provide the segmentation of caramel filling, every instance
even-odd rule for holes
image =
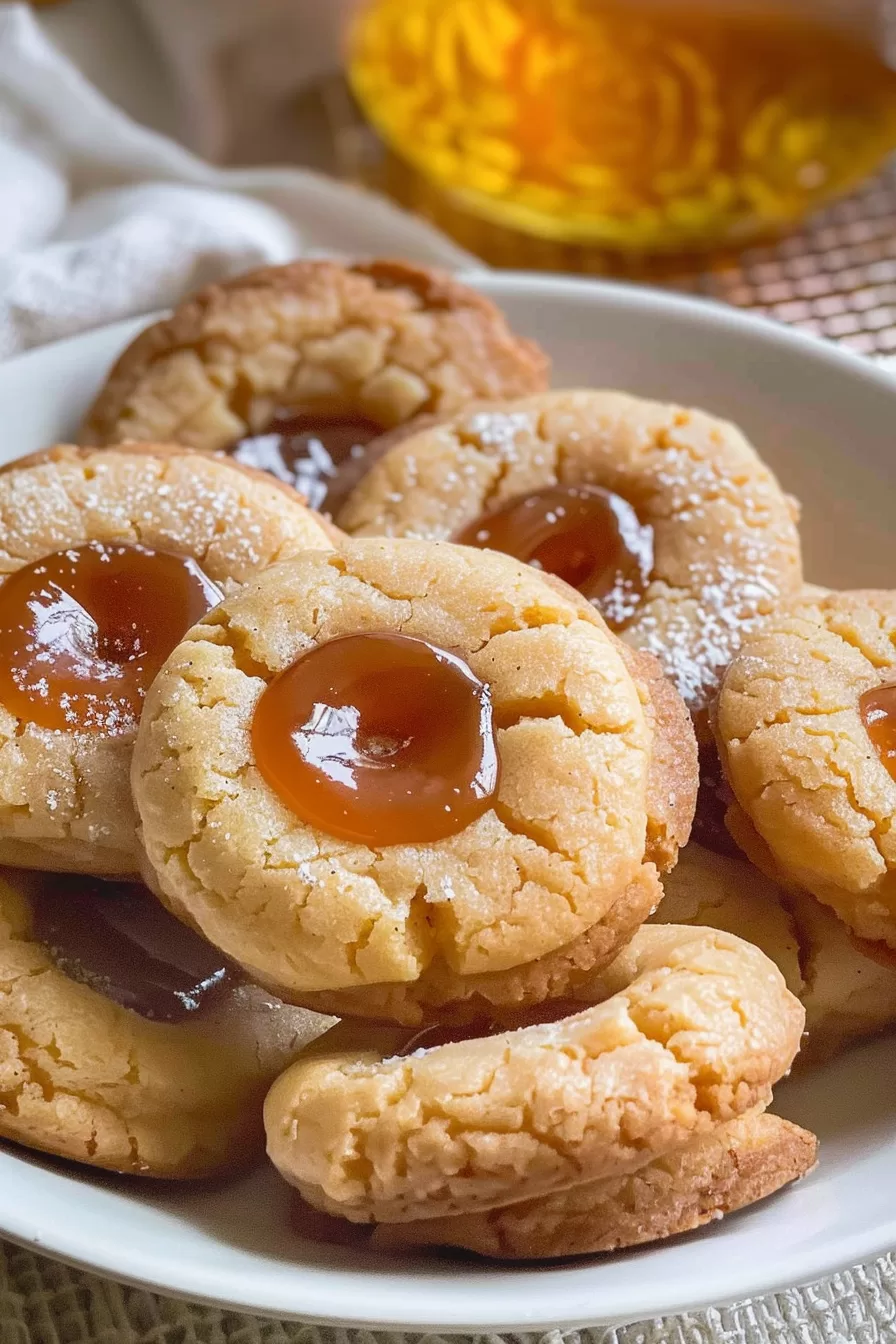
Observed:
[[[264,432],[240,439],[229,451],[239,463],[267,472],[302,493],[313,508],[334,514],[370,464],[366,450],[369,443],[383,431],[376,423],[360,415],[327,413],[321,411],[293,412],[277,411]]]
[[[148,685],[185,632],[221,600],[223,595],[193,559],[137,545],[90,543],[52,554],[9,575],[0,588],[0,703],[18,718],[42,728],[118,735],[134,731]]]
[[[462,544],[504,552],[556,576],[578,590],[598,608],[610,626],[618,630],[631,619],[650,580],[653,563],[653,528],[641,523],[630,503],[617,494],[595,485],[555,485],[515,499],[492,512],[484,514],[457,533],[454,540]]]
[[[460,832],[488,810],[498,786],[499,767],[489,691],[460,657],[419,639],[391,633],[345,635],[322,645],[301,657],[271,681],[258,702],[252,725],[253,750],[259,771],[282,800],[302,820],[327,834],[375,846],[434,842]]]
[[[892,777],[896,780],[896,682],[876,687],[863,693],[859,700],[860,715],[867,733],[881,761]]]
[[[44,945],[53,961],[66,975],[145,1017],[167,1022],[180,1022],[204,1009],[232,984],[232,976],[219,952],[167,912],[143,885],[126,883],[109,883],[86,877],[46,875],[30,896],[34,937]]]
[[[368,1223],[353,1223],[347,1219],[318,1210],[306,1203],[298,1191],[292,1190],[289,1195],[286,1218],[286,1224],[292,1233],[306,1240],[337,1246],[353,1248],[363,1245],[370,1240],[375,1225]]]

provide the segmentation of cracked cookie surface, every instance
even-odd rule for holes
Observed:
[[[420,414],[453,412],[472,399],[523,396],[546,387],[548,359],[533,343],[515,335],[493,303],[447,274],[397,262],[344,265],[325,259],[263,269],[205,289],[184,301],[170,317],[145,330],[119,358],[87,418],[81,436],[86,443],[109,444],[123,439],[174,440],[199,449],[224,450],[246,435],[263,432],[279,408],[329,409],[363,415],[387,430]]]
[[[348,544],[338,553],[310,554],[272,569],[194,628],[162,669],[148,695],[135,754],[132,783],[153,883],[171,908],[283,997],[350,986],[414,981],[439,955],[456,975],[504,971],[565,946],[602,920],[645,865],[651,732],[639,692],[607,630],[581,616],[578,605],[519,562],[446,544],[372,539]],[[256,702],[271,679],[303,653],[339,635],[363,632],[402,631],[458,653],[490,688],[502,775],[493,808],[458,834],[428,845],[398,844],[378,850],[317,832],[282,803],[260,776],[251,749],[250,728]]]
[[[332,1020],[280,1004],[252,985],[237,985],[197,1023],[174,1024],[148,1020],[64,974],[33,935],[28,887],[11,874],[0,874],[0,1135],[33,1148],[114,1171],[160,1177],[199,1177],[241,1166],[261,1147],[260,1106],[266,1087],[303,1047],[332,1025]]]
[[[429,963],[416,980],[403,984],[378,983],[294,996],[303,1005],[317,1012],[418,1027],[430,1023],[463,1024],[489,1018],[508,1019],[529,1008],[568,996],[581,981],[612,960],[660,903],[663,893],[655,867],[648,862],[609,907],[600,921],[574,940],[538,958],[506,970],[464,975],[455,971],[440,957]]]
[[[896,1026],[896,956],[881,954],[876,946],[862,943],[830,909],[805,893],[779,886],[742,859],[719,855],[692,843],[682,853],[677,868],[664,879],[665,896],[653,918],[657,923],[694,924],[720,928],[756,943],[779,967],[789,988],[806,1008],[806,1035],[798,1061],[799,1066],[831,1057],[853,1041],[866,1038]]]
[[[774,964],[754,946],[718,930],[645,925],[619,957],[577,995],[597,1004],[559,1021],[392,1058],[360,1048],[315,1053],[288,1069],[271,1088],[264,1109],[269,1154],[280,1172],[313,1206],[357,1222],[398,1222],[482,1210],[562,1191],[586,1181],[621,1177],[769,1101],[772,1084],[787,1071],[798,1048],[805,1015]]]
[[[674,867],[680,847],[687,843],[695,807],[698,776],[695,734],[686,707],[651,655],[617,642],[617,647],[638,689],[653,734],[647,780],[647,863],[597,924],[570,944],[511,970],[463,976],[453,972],[442,960],[434,960],[414,982],[401,985],[376,985],[302,996],[302,1002],[317,1011],[418,1025],[431,1020],[458,1022],[501,1014],[564,997],[582,978],[611,961],[663,898],[656,870],[664,873]],[[563,585],[559,590],[576,601],[584,619],[603,628],[603,622],[592,607]]]
[[[99,451],[62,445],[0,470],[0,578],[52,553],[92,542],[138,544],[193,557],[224,593],[234,593],[245,580],[271,563],[311,547],[330,546],[329,535],[296,495],[261,474],[169,445],[137,445]],[[128,782],[134,733],[111,735],[43,729],[0,706],[0,863],[111,876],[136,873],[135,819]]]
[[[707,701],[744,633],[802,583],[800,547],[793,505],[737,427],[701,411],[662,404],[611,391],[555,391],[503,405],[475,407],[401,440],[363,478],[338,516],[339,525],[352,534],[449,538],[482,514],[549,485],[599,485],[625,498],[654,533],[654,564],[647,588],[621,634],[625,641],[655,654],[689,705],[697,709]]]
[[[608,1252],[665,1239],[688,1232],[767,1197],[806,1174],[816,1162],[817,1141],[811,1133],[772,1114],[760,1114],[729,1121],[629,1175],[588,1182],[554,1194],[479,1213],[405,1223],[379,1224],[372,1233],[371,1246],[386,1250],[431,1246],[458,1247],[492,1259],[545,1259]]]
[[[887,591],[833,593],[789,603],[747,642],[725,675],[714,718],[720,754],[741,815],[733,817],[735,837],[769,868],[785,883],[807,891],[828,906],[861,938],[896,948],[896,783],[874,747],[860,715],[860,695],[896,679],[896,594]]]

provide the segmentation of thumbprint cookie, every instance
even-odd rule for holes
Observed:
[[[226,452],[297,487],[313,506],[332,512],[369,465],[371,440],[417,416],[452,413],[472,399],[524,396],[546,388],[548,360],[534,344],[515,335],[492,302],[447,274],[389,260],[349,265],[317,259],[261,270],[204,289],[183,302],[170,317],[146,329],[119,358],[87,419],[81,440],[97,445],[126,440],[176,441],[195,448]]]
[[[659,898],[648,833],[655,714],[602,621],[583,614],[580,601],[514,558],[441,543],[369,539],[276,565],[197,624],[172,654],[147,695],[131,775],[150,881],[171,909],[283,998],[298,1002],[308,992],[412,983],[436,965],[459,977],[504,973],[565,947],[617,914],[631,884],[646,881],[652,904]]]
[[[444,960],[433,960],[414,982],[368,985],[302,995],[302,1003],[321,1012],[419,1026],[430,1021],[458,1023],[516,1016],[534,1006],[565,997],[598,966],[608,963],[654,910],[663,896],[657,875],[674,868],[680,847],[687,844],[695,806],[698,777],[695,734],[684,704],[651,655],[616,642],[617,647],[637,687],[651,729],[652,741],[647,783],[647,815],[646,864],[598,922],[572,942],[533,961],[508,970],[465,975],[452,971]],[[578,603],[584,620],[603,626],[600,617],[588,603]]]
[[[800,999],[806,1011],[806,1035],[798,1061],[800,1065],[830,1058],[851,1043],[896,1027],[896,955],[879,945],[863,942],[830,910],[805,892],[782,888],[741,858],[732,858],[691,843],[682,853],[677,867],[664,880],[664,898],[653,921],[714,926],[752,941],[778,965],[790,990]]]
[[[744,635],[802,583],[800,545],[793,504],[737,427],[706,413],[608,391],[556,391],[501,405],[474,407],[407,436],[392,446],[361,481],[336,519],[352,535],[439,538],[507,552],[565,580],[591,601],[626,642],[655,654],[691,709],[699,710],[712,698],[722,672]]]
[[[666,925],[642,927],[622,954],[578,992],[586,1007],[558,1020],[429,1048],[412,1040],[397,1056],[343,1043],[296,1061],[274,1084],[264,1105],[268,1152],[279,1172],[315,1207],[355,1222],[408,1223],[423,1219],[476,1215],[531,1199],[554,1199],[589,1182],[622,1179],[726,1124],[769,1105],[772,1086],[790,1067],[799,1046],[805,1014],[775,965],[756,947],[722,931]]]
[[[376,1224],[369,1239],[375,1249],[392,1250],[442,1246],[465,1249],[484,1257],[505,1260],[552,1259],[613,1251],[663,1240],[696,1229],[764,1199],[808,1173],[816,1163],[818,1145],[815,1135],[771,1113],[758,1113],[724,1123],[627,1175],[588,1182],[556,1193],[484,1211],[401,1223]]]
[[[261,1147],[260,1109],[266,1087],[332,1020],[281,1004],[242,979],[220,954],[170,916],[144,887],[83,877],[9,871],[0,878],[0,1135],[32,1148],[123,1173],[174,1178],[206,1176],[244,1165]]]
[[[308,548],[330,545],[328,532],[296,494],[266,477],[220,459],[169,446],[134,445],[99,451],[63,445],[8,466],[0,477],[0,863],[118,877],[136,874],[135,821],[129,786],[130,757],[146,688],[189,627],[267,564]]]
[[[723,767],[736,801],[728,815],[729,828],[753,860],[785,884],[808,892],[830,908],[861,938],[896,950],[896,645],[896,594],[889,591],[858,591],[806,597],[786,605],[746,643],[725,674],[715,714],[716,735]]]

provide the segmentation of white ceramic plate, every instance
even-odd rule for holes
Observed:
[[[718,1225],[655,1249],[546,1267],[500,1268],[472,1262],[391,1258],[304,1242],[287,1226],[287,1193],[265,1169],[234,1185],[202,1190],[138,1183],[89,1173],[9,1147],[0,1149],[0,1234],[70,1262],[162,1291],[266,1314],[357,1326],[448,1331],[542,1330],[632,1320],[753,1295],[810,1280],[896,1246],[896,1038],[866,1046],[812,1076],[779,1088],[777,1110],[820,1133],[821,1166],[798,1187]],[[554,356],[555,384],[616,387],[706,407],[739,420],[790,490],[803,498],[808,575],[818,583],[896,586],[892,548],[896,501],[893,453],[896,418],[896,379],[856,357],[730,310],[645,290],[544,277],[476,274],[475,282],[503,306],[515,327],[539,339]],[[129,322],[55,345],[0,366],[4,461],[72,434],[111,361],[144,323]]]

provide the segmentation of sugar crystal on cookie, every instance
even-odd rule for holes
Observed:
[[[7,577],[0,589],[0,697],[6,707],[43,728],[117,734],[134,729],[147,685],[184,632],[220,600],[223,594],[192,558],[141,546],[92,542],[49,555]]]

